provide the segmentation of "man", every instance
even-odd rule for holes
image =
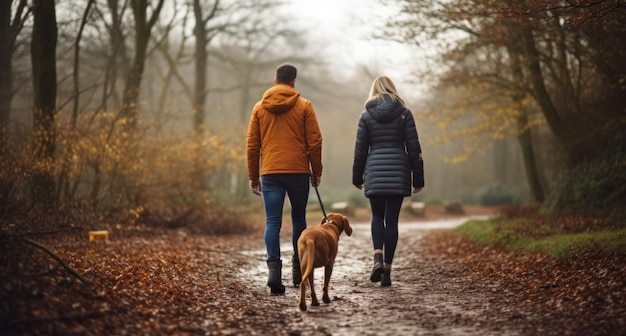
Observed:
[[[261,100],[253,107],[247,134],[247,161],[250,190],[257,195],[262,195],[265,209],[266,220],[264,237],[267,252],[268,284],[272,293],[281,294],[285,292],[285,287],[282,283],[282,264],[279,239],[285,195],[288,196],[291,206],[293,256],[292,261],[293,283],[296,288],[302,282],[299,261],[297,254],[297,241],[306,226],[306,208],[310,188],[309,181],[315,188],[320,184],[322,172],[321,152],[322,148],[322,138],[313,105],[309,100],[302,98],[295,88],[297,69],[288,63],[277,66],[273,86],[266,91]]]

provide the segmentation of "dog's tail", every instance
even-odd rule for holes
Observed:
[[[306,252],[306,257],[301,265],[302,281],[305,282],[314,269],[315,249],[315,241],[312,239],[307,239],[305,242],[306,250],[300,252]]]

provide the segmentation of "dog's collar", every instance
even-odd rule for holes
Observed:
[[[328,219],[321,225],[328,225],[332,224],[333,227],[337,230],[340,235],[341,233],[344,229],[343,225],[340,226],[339,224],[335,223],[330,219]]]

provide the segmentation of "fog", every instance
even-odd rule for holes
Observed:
[[[47,108],[56,122],[40,134],[50,157],[40,157],[56,179],[57,195],[80,198],[88,194],[95,201],[136,203],[144,197],[165,193],[164,197],[185,198],[197,186],[222,201],[256,200],[247,189],[245,138],[251,108],[273,82],[275,66],[288,61],[300,70],[295,89],[313,103],[322,129],[324,174],[320,191],[328,201],[364,202],[364,196],[350,184],[356,126],[373,78],[383,74],[392,78],[414,115],[423,152],[426,188],[413,198],[432,203],[453,199],[473,204],[494,196],[501,202],[542,201],[559,168],[592,159],[598,143],[613,141],[604,135],[619,115],[621,87],[619,53],[591,52],[608,49],[602,35],[621,40],[611,29],[616,22],[603,17],[608,28],[593,26],[584,32],[585,39],[567,39],[572,46],[552,44],[554,30],[502,21],[491,27],[492,17],[456,12],[456,17],[439,10],[449,2],[437,2],[437,11],[430,2],[419,0],[421,6],[400,8],[404,1],[355,0],[331,1],[194,1],[166,1],[161,12],[155,1],[144,5],[145,18],[113,3],[75,1],[60,2],[56,7],[58,40],[54,50],[57,81],[33,89],[33,73],[29,44],[33,30],[32,18],[15,4],[11,8],[13,16],[23,15],[23,29],[19,30],[14,44],[8,43],[11,76],[1,76],[5,97],[0,112],[15,152],[15,166],[6,170],[28,175],[31,163],[20,163],[29,131],[36,122],[34,97],[57,90],[55,109]],[[527,31],[526,47],[533,43],[535,55],[520,51],[519,36]],[[581,138],[581,125],[586,125],[594,121],[589,137]],[[581,63],[575,67],[567,62],[574,59]],[[558,33],[571,34],[565,26]],[[555,73],[541,69],[563,69]],[[135,181],[131,191],[127,181]],[[604,96],[589,93],[606,92]]]

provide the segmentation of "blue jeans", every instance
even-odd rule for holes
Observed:
[[[283,207],[286,194],[288,196],[291,206],[292,236],[292,241],[294,252],[294,256],[297,257],[297,241],[307,225],[306,220],[306,209],[310,187],[310,176],[307,174],[273,174],[261,176],[261,189],[265,209],[266,221],[264,238],[267,252],[267,261],[281,261],[280,244],[280,232],[282,224]]]
[[[378,249],[382,249],[384,253],[384,262],[390,264],[392,263],[397,245],[398,237],[398,224],[401,207],[403,200],[403,196],[385,197],[372,197],[369,198],[372,212],[371,231],[372,241],[374,250]]]

